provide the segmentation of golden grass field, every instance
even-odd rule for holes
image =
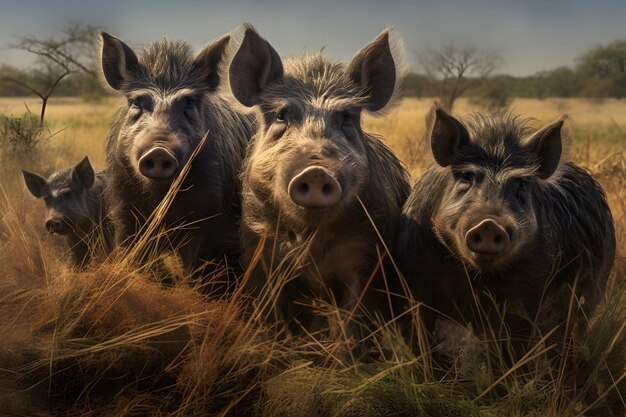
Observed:
[[[601,182],[607,192],[616,222],[621,257],[626,254],[626,141],[626,101],[609,99],[604,100],[570,99],[555,98],[542,100],[532,99],[516,99],[510,107],[518,114],[536,119],[531,125],[538,128],[566,113],[573,118],[575,131],[573,143],[569,151],[569,158],[590,170]],[[110,98],[97,102],[87,102],[73,98],[54,98],[50,101],[46,118],[54,135],[46,144],[46,156],[25,162],[25,167],[34,169],[41,168],[48,173],[76,162],[87,154],[95,167],[104,166],[106,134],[122,99]],[[430,163],[429,150],[423,140],[425,117],[433,103],[432,99],[405,98],[383,117],[368,117],[365,122],[365,130],[382,136],[410,170],[414,181]],[[29,108],[36,113],[39,109],[39,102],[35,99],[0,98],[0,114],[20,116]],[[454,113],[461,117],[482,109],[470,104],[469,100],[460,99]],[[11,172],[8,176],[19,177],[19,172]]]
[[[64,246],[43,231],[43,203],[29,196],[19,171],[20,167],[47,174],[75,163],[87,154],[96,167],[104,166],[106,134],[121,99],[109,98],[94,103],[73,98],[51,99],[46,117],[52,136],[30,155],[0,155],[0,394],[0,415],[143,416],[187,416],[250,415],[273,416],[367,416],[390,415],[415,416],[620,416],[626,412],[624,393],[626,347],[624,343],[626,322],[626,100],[518,99],[511,104],[516,113],[534,118],[533,127],[539,127],[567,112],[574,119],[575,137],[568,157],[586,168],[605,186],[616,225],[618,254],[605,305],[599,311],[588,334],[556,355],[551,353],[557,348],[540,339],[526,354],[511,363],[506,358],[501,343],[486,339],[471,341],[475,354],[447,369],[438,369],[425,342],[412,352],[392,328],[384,324],[372,338],[380,347],[381,362],[358,364],[342,356],[342,341],[322,340],[315,337],[277,338],[263,325],[243,316],[239,298],[210,299],[183,285],[167,290],[147,278],[142,270],[118,258],[80,274],[66,267]],[[365,119],[365,130],[383,136],[417,179],[430,162],[429,150],[423,140],[424,120],[433,100],[405,98],[384,117]],[[36,113],[40,107],[36,99],[0,98],[0,114],[20,116],[29,108]],[[464,99],[458,102],[454,113],[461,117],[480,109]]]

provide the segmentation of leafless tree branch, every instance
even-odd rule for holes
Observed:
[[[59,37],[43,39],[36,37],[22,37],[15,43],[10,45],[10,47],[27,51],[37,56],[45,68],[50,82],[48,86],[38,89],[20,80],[10,77],[3,77],[4,80],[17,84],[40,97],[42,102],[40,121],[43,126],[45,116],[45,112],[48,100],[62,80],[71,74],[81,72],[97,77],[97,72],[95,40],[98,32],[95,26],[74,24],[67,27]]]
[[[419,60],[427,75],[437,82],[439,86],[439,95],[444,105],[451,111],[457,98],[463,95],[476,79],[483,79],[487,77],[502,64],[502,58],[497,52],[488,50],[480,49],[470,45],[459,47],[452,44],[447,44],[438,49],[430,49],[418,55]]]

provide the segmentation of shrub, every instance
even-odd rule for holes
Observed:
[[[503,83],[494,80],[484,83],[478,90],[476,96],[472,98],[471,102],[490,111],[494,111],[502,109],[508,106],[512,101],[512,97],[508,87]]]
[[[47,134],[49,131],[45,124],[41,124],[39,118],[29,111],[20,117],[0,115],[0,151],[4,153],[19,154],[26,154],[30,153],[51,136]]]

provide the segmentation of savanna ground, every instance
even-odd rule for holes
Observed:
[[[531,124],[536,128],[567,112],[574,118],[575,138],[568,157],[588,169],[605,187],[615,219],[618,247],[615,271],[611,277],[605,303],[597,312],[588,334],[574,337],[556,345],[545,339],[534,341],[527,353],[511,360],[506,343],[496,336],[477,338],[466,332],[450,342],[457,348],[453,357],[443,366],[423,333],[412,350],[405,345],[391,323],[382,323],[367,339],[383,359],[355,365],[339,341],[325,340],[309,334],[295,338],[277,338],[257,320],[244,315],[239,295],[217,299],[201,295],[184,284],[164,290],[122,255],[80,274],[67,269],[64,245],[43,231],[43,203],[28,195],[18,168],[45,173],[76,163],[87,154],[95,166],[103,166],[106,134],[120,99],[107,99],[97,102],[58,98],[50,101],[47,116],[51,136],[29,153],[0,153],[0,415],[77,415],[102,416],[161,415],[369,416],[374,415],[439,416],[567,416],[624,415],[625,346],[626,202],[626,101],[566,99],[517,100],[511,105],[517,113],[538,118]],[[414,181],[430,163],[429,151],[423,140],[424,118],[433,100],[406,98],[385,117],[365,120],[366,131],[382,135],[411,171]],[[27,110],[23,99],[0,99],[0,114],[19,116]],[[480,109],[461,99],[454,112],[461,117]],[[410,312],[419,331],[419,308]],[[29,108],[39,111],[36,100],[25,100]]]

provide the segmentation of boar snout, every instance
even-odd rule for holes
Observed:
[[[146,177],[154,179],[170,179],[175,175],[178,169],[178,161],[172,153],[163,147],[154,147],[146,152],[139,160],[139,171]]]
[[[68,228],[66,222],[61,219],[57,217],[51,217],[46,220],[45,225],[46,230],[50,233],[56,233],[60,235],[64,235],[68,233]]]
[[[291,180],[288,187],[288,192],[290,197],[294,203],[300,206],[308,208],[328,208],[334,206],[340,201],[342,194],[341,186],[331,173],[325,168],[317,166],[313,166],[307,168]]]
[[[477,225],[470,229],[466,234],[465,239],[467,246],[471,251],[480,255],[497,255],[501,254],[507,250],[510,244],[510,238],[505,228],[492,219],[485,219]]]

